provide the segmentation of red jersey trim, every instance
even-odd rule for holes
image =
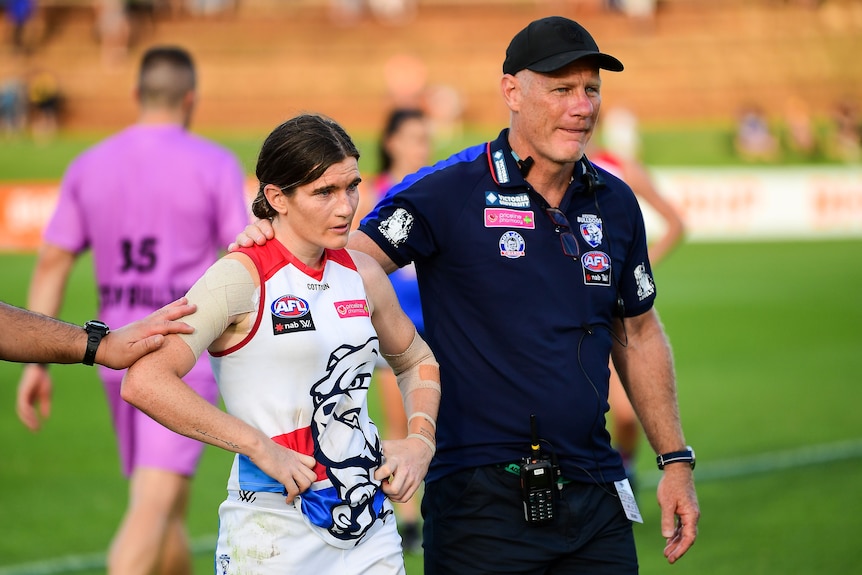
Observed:
[[[260,294],[256,320],[248,334],[239,342],[231,347],[219,352],[209,352],[212,357],[223,357],[240,349],[246,345],[253,337],[256,333],[259,327],[263,317],[263,308],[265,300],[265,283],[262,279],[259,286]],[[260,277],[264,277],[264,271],[260,262],[256,256],[261,255],[253,252],[258,251],[251,248],[240,248],[238,251],[248,256],[254,264]]]
[[[262,246],[254,246],[247,248],[241,248],[237,251],[248,256],[254,264],[260,277],[260,294],[256,320],[251,330],[240,342],[222,351],[209,353],[215,357],[223,357],[240,349],[249,342],[256,333],[265,314],[264,306],[266,293],[265,283],[278,271],[287,265],[292,265],[308,276],[318,281],[322,280],[327,261],[331,261],[351,270],[357,271],[356,264],[346,249],[333,250],[325,249],[323,266],[318,270],[309,267],[292,254],[280,241],[272,239]]]

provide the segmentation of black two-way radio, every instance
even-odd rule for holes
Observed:
[[[555,515],[554,489],[556,482],[556,468],[552,461],[549,457],[542,454],[537,431],[535,415],[530,415],[531,433],[531,454],[522,460],[520,471],[520,477],[525,518],[528,523],[535,524],[552,521]]]

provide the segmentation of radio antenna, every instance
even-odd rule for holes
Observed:
[[[540,456],[540,446],[539,442],[537,429],[536,418],[535,414],[531,414],[530,418],[531,436],[531,449],[533,458],[536,459]]]

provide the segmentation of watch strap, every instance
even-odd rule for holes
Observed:
[[[657,455],[656,461],[659,469],[663,470],[666,465],[673,463],[689,463],[693,470],[695,467],[695,454],[693,449],[689,446],[684,450]]]
[[[109,328],[103,322],[98,322],[90,321],[85,324],[84,328],[87,334],[87,344],[85,354],[82,363],[91,367],[95,362],[96,353],[103,337],[109,333]]]

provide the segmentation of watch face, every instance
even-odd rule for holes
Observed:
[[[90,320],[84,326],[85,330],[90,331],[98,331],[107,333],[109,331],[109,327],[104,322],[97,320]]]

